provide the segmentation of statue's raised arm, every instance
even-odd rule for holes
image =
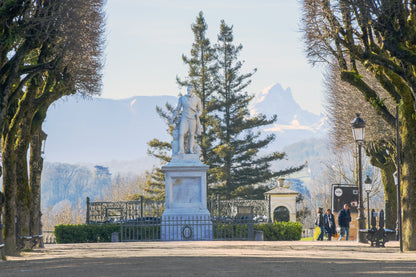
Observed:
[[[187,94],[179,98],[178,104],[170,120],[170,124],[174,123],[181,109],[182,109],[182,113],[180,118],[179,129],[179,145],[178,154],[198,154],[198,148],[196,144],[196,135],[201,135],[201,129],[199,117],[202,113],[202,105],[201,101],[198,96],[194,95],[194,89],[192,86],[188,86],[187,90]],[[190,133],[187,137],[187,142],[185,139],[187,133]]]

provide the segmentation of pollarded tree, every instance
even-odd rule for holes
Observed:
[[[12,78],[12,86],[6,81],[1,85],[2,101],[2,107],[8,117],[2,117],[2,148],[4,171],[3,187],[6,195],[5,224],[6,253],[12,253],[16,251],[16,236],[20,242],[23,237],[29,236],[32,229],[32,233],[39,232],[39,228],[31,228],[29,218],[31,214],[39,219],[40,211],[35,209],[40,208],[40,190],[39,175],[42,169],[36,163],[43,160],[38,157],[31,156],[30,167],[33,183],[29,183],[29,178],[27,164],[27,154],[30,143],[35,134],[39,135],[48,107],[55,101],[63,96],[77,93],[86,94],[97,94],[100,90],[101,84],[103,17],[102,0],[76,1],[8,1],[16,5],[21,4],[26,8],[15,14],[15,22],[27,16],[30,28],[23,29],[21,34],[15,37],[13,43],[20,48],[11,50],[1,49],[8,52],[6,59],[2,61],[2,73],[6,76],[4,80]],[[19,227],[17,234],[15,227],[15,216]],[[16,70],[9,71],[17,63]],[[40,151],[36,151],[36,155],[40,155]]]
[[[357,89],[340,79],[340,71],[338,67],[332,66],[326,74],[327,100],[327,111],[331,126],[330,134],[333,144],[338,152],[344,149],[348,146],[354,143],[350,123],[356,112],[360,112],[362,117],[366,122],[366,129],[365,150],[370,159],[371,164],[379,168],[384,186],[386,225],[390,229],[395,229],[396,221],[396,191],[393,179],[393,174],[396,169],[395,164],[396,151],[395,142],[396,142],[395,133],[391,126],[384,121],[380,119],[379,115],[372,109],[371,104],[367,102]],[[365,70],[361,70],[364,79],[374,87],[385,100],[386,105],[393,109],[393,104],[388,97],[388,93],[381,87],[377,83],[373,76]],[[382,138],[379,134],[383,134]]]
[[[416,73],[414,67],[416,63],[415,54],[416,22],[415,3],[407,1],[384,1],[304,0],[304,10],[303,21],[308,58],[313,63],[322,61],[327,62],[335,61],[340,69],[340,76],[342,80],[357,88],[366,100],[385,122],[395,129],[396,125],[395,111],[390,108],[374,86],[363,78],[362,70],[358,65],[372,73],[378,83],[388,94],[389,99],[399,107],[399,130],[401,142],[401,148],[400,155],[402,163],[401,171],[404,245],[404,250],[416,250],[416,183],[416,119],[415,115],[416,97]]]
[[[263,138],[258,128],[271,124],[276,121],[276,116],[269,119],[264,115],[260,114],[251,117],[248,107],[254,96],[248,94],[244,89],[251,83],[250,79],[257,70],[247,73],[242,73],[243,62],[239,60],[239,54],[243,45],[234,45],[233,29],[222,20],[217,44],[215,46],[217,56],[218,68],[215,81],[218,87],[215,99],[214,129],[216,140],[213,150],[215,155],[211,165],[215,185],[213,189],[228,198],[240,196],[248,187],[265,182],[273,177],[291,173],[303,167],[293,168],[278,172],[273,172],[270,168],[271,162],[282,159],[286,154],[275,152],[263,156],[259,156],[260,149],[267,147],[269,143],[275,139],[274,135],[269,135]]]

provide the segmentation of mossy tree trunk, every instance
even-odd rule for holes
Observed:
[[[17,130],[15,138],[14,149],[16,156],[15,164],[16,172],[17,191],[16,198],[16,213],[17,217],[16,224],[17,246],[18,250],[32,247],[28,244],[31,240],[27,239],[31,236],[30,224],[31,194],[29,183],[28,164],[27,157],[31,136],[32,122],[38,106],[35,103],[35,98],[43,83],[39,82],[38,78],[34,78],[29,84],[23,96],[18,103],[18,107],[12,119],[14,126]]]
[[[46,138],[46,134],[42,131],[41,127],[37,127],[34,131],[31,141],[30,148],[30,184],[32,200],[31,202],[30,217],[30,227],[32,235],[36,236],[38,235],[42,235],[41,214],[41,175],[43,168],[42,147],[43,147],[42,143]],[[38,246],[43,247],[43,241],[41,238]]]
[[[385,210],[385,214],[386,222],[385,220],[386,228],[390,229],[395,230],[396,226],[397,214],[396,187],[394,184],[393,174],[396,169],[394,164],[386,168],[380,168],[381,171],[382,181],[384,185]]]
[[[16,174],[17,188],[16,201],[17,223],[17,245],[18,249],[27,248],[30,246],[24,244],[29,241],[25,238],[31,237],[30,230],[30,218],[31,196],[28,178],[27,153],[29,145],[29,132],[26,131],[28,128],[27,124],[22,124],[16,143],[17,146],[15,151],[16,153]]]
[[[400,125],[402,157],[402,168],[401,175],[403,178],[401,179],[402,201],[402,214],[403,222],[402,226],[403,238],[403,249],[407,251],[416,250],[416,174],[415,170],[416,166],[416,121],[414,117],[413,109],[412,105],[407,105],[403,104],[401,108]]]
[[[371,143],[366,146],[366,152],[369,157],[370,155],[370,161],[372,165],[380,169],[381,177],[384,189],[385,207],[386,228],[390,229],[395,230],[396,226],[397,216],[397,192],[396,187],[394,183],[393,174],[396,170],[396,166],[394,160],[390,153],[395,153],[394,157],[397,155],[396,146],[390,141],[376,141]]]
[[[3,172],[3,190],[5,198],[4,215],[4,233],[5,251],[6,255],[14,255],[17,253],[16,244],[16,227],[15,223],[16,213],[16,191],[17,187],[16,174],[16,167],[15,160],[16,162],[16,157],[13,146],[14,146],[14,139],[9,138],[14,136],[7,134],[3,137],[2,150]]]

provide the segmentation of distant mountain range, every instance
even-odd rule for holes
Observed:
[[[44,126],[44,131],[48,134],[45,157],[47,162],[57,162],[106,165],[110,167],[112,172],[117,171],[136,171],[150,169],[154,163],[146,153],[148,148],[147,143],[155,137],[166,142],[171,139],[166,130],[167,126],[156,112],[156,106],[164,106],[166,102],[176,106],[177,97],[169,96],[139,96],[126,99],[118,100],[98,98],[86,99],[74,97],[69,97],[59,101],[50,108]],[[317,115],[302,109],[293,98],[290,88],[283,89],[278,83],[265,89],[254,98],[251,107],[251,113],[254,114],[259,112],[271,116],[277,113],[278,119],[276,123],[261,130],[266,133],[274,133],[277,138],[269,147],[268,151],[281,150],[292,143],[311,138],[321,138],[326,136],[326,118],[322,115]]]
[[[290,144],[310,138],[321,138],[326,136],[327,132],[327,118],[323,115],[317,115],[302,109],[294,99],[290,88],[283,89],[280,84],[275,84],[268,87],[256,95],[251,106],[251,113],[254,114],[259,112],[268,116],[277,115],[277,122],[271,126],[266,127],[263,131],[269,133],[274,133],[278,139],[270,146],[279,150]]]

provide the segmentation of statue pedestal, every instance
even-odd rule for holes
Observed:
[[[190,154],[184,154],[180,155],[174,155],[171,162],[162,168],[165,173],[165,210],[162,216],[161,233],[161,240],[212,240],[212,224],[209,211],[207,209],[207,194],[206,173],[208,166],[203,164],[199,159],[198,155]]]

